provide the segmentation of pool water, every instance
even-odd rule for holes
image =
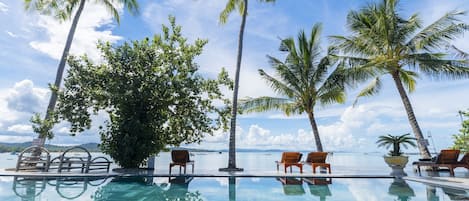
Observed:
[[[430,201],[469,200],[469,195],[466,191],[462,190],[429,186],[420,183],[394,179],[362,179],[354,178],[346,179],[342,178],[324,179],[278,178],[202,178],[180,177],[164,178],[158,177],[110,178],[50,179],[40,178],[32,179],[16,177],[0,177],[0,201],[30,200],[50,201],[61,200],[129,201],[172,200],[186,200],[241,201],[318,200],[343,201],[353,200],[362,201],[390,201],[397,200],[402,201],[415,200]]]

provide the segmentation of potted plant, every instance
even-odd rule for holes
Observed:
[[[378,147],[382,147],[389,148],[392,146],[392,148],[387,156],[383,156],[385,161],[394,171],[390,175],[397,176],[404,176],[407,174],[403,170],[408,161],[408,156],[404,156],[401,151],[401,147],[408,148],[409,146],[416,147],[415,138],[411,137],[409,133],[398,136],[394,136],[390,134],[386,135],[380,136],[376,143],[377,143]]]

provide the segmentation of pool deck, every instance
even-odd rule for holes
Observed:
[[[119,171],[119,170],[108,172],[78,173],[72,173],[34,172],[21,172],[9,171],[4,169],[0,169],[0,176],[9,176],[35,178],[33,177],[42,178],[84,178],[82,177],[95,178],[122,177],[175,177],[179,176],[192,177],[245,177],[271,177],[273,178],[280,177],[311,178],[396,178],[387,174],[375,174],[343,173],[335,173],[331,174],[323,173],[318,173],[314,174],[310,172],[300,173],[298,172],[288,173],[273,171],[261,171],[251,172],[247,171],[239,172],[229,172],[209,171],[185,174],[180,174],[178,173],[170,175],[167,173],[150,170],[131,170]],[[451,177],[442,177],[420,176],[414,175],[416,176],[409,176],[403,177],[404,180],[425,183],[425,184],[440,187],[447,187],[465,190],[469,190],[469,178]]]

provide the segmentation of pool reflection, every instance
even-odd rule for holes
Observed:
[[[303,183],[301,178],[283,177],[279,177],[276,179],[282,183],[282,185],[284,194],[289,196],[292,195],[301,195],[305,194],[305,191],[303,187]]]
[[[332,178],[307,178],[303,179],[308,183],[308,186],[310,190],[310,193],[315,196],[320,198],[320,201],[325,201],[327,196],[332,196],[332,194],[329,188],[329,184],[332,184]]]
[[[115,178],[110,182],[97,189],[94,195],[94,201],[117,200],[124,200],[128,201],[133,200],[188,200],[195,201],[202,200],[201,195],[198,191],[192,192],[189,191],[189,184],[192,180],[192,177],[182,177],[170,178],[168,183],[157,184],[152,182],[153,177],[149,183],[149,178],[141,177],[134,177],[130,178]]]
[[[388,194],[391,195],[395,196],[399,199],[396,200],[403,201],[407,201],[411,200],[411,197],[415,197],[415,193],[413,189],[409,186],[405,180],[398,178],[396,178],[390,185],[388,189]]]

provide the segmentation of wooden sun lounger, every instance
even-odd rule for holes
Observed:
[[[302,163],[309,165],[311,165],[313,170],[313,173],[316,173],[316,168],[318,167],[322,167],[327,169],[329,174],[331,173],[331,169],[330,164],[325,162],[328,154],[327,152],[310,152],[307,157],[306,161]]]
[[[283,152],[282,155],[282,157],[280,161],[275,161],[277,165],[277,171],[279,171],[279,166],[282,165],[284,166],[284,172],[287,173],[287,168],[290,167],[290,172],[292,172],[292,166],[295,166],[299,168],[301,174],[303,171],[303,163],[300,162],[302,155],[301,153],[297,152]]]
[[[420,167],[425,166],[432,167],[434,170],[441,167],[448,168],[451,176],[454,176],[454,169],[458,167],[463,167],[469,169],[469,153],[466,153],[463,158],[459,161],[458,160],[459,155],[460,151],[458,150],[441,150],[440,154],[437,157],[435,161],[417,161],[412,164],[417,166],[417,170],[420,176],[421,172]]]

